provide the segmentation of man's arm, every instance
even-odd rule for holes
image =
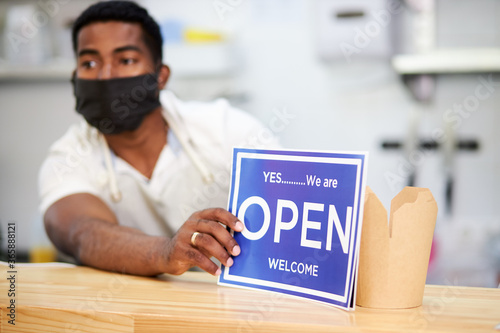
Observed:
[[[228,267],[232,265],[231,255],[239,255],[240,249],[236,242],[226,229],[217,222],[221,222],[236,231],[241,231],[243,226],[234,215],[221,208],[209,209],[194,213],[184,224],[172,238],[145,235],[139,230],[119,225],[115,215],[103,201],[91,194],[82,193],[68,196],[54,203],[45,213],[44,220],[47,233],[54,244],[62,251],[72,256],[85,265],[107,270],[140,275],[155,275],[160,273],[181,274],[193,266],[197,266],[214,275],[220,274],[220,269],[209,258],[213,256]],[[190,241],[192,235],[196,230],[200,233],[196,238],[196,247]]]

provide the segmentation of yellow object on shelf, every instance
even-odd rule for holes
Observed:
[[[29,261],[32,263],[37,263],[52,262],[56,261],[57,255],[57,253],[55,249],[52,245],[38,245],[40,246],[35,246],[30,249],[29,252]]]
[[[224,38],[222,34],[220,33],[197,29],[190,28],[186,28],[184,32],[184,39],[189,43],[196,43],[215,42],[219,42],[223,41]]]

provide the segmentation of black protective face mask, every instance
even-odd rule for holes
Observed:
[[[118,134],[125,131],[132,131],[137,129],[141,124],[145,116],[160,106],[157,74],[153,73],[139,76],[101,80],[94,80],[80,79],[73,77],[72,81],[74,92],[76,99],[76,111],[82,115],[90,125],[96,128],[104,134]]]

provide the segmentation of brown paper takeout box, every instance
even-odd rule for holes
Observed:
[[[387,212],[378,198],[369,187],[366,191],[359,260],[356,304],[363,307],[378,308],[410,308],[420,306],[422,302],[433,236],[437,214],[437,204],[429,189],[412,187],[405,187],[391,202],[391,211],[388,225],[387,220]]]

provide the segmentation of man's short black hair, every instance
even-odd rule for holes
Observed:
[[[151,52],[155,65],[161,64],[162,60],[162,47],[163,41],[159,26],[155,20],[150,16],[146,9],[143,8],[131,1],[106,1],[104,2],[99,2],[87,8],[76,20],[72,29],[72,40],[74,52],[77,53],[78,35],[79,31],[85,26],[95,22],[118,21],[132,23],[138,23],[142,26],[145,43]]]

